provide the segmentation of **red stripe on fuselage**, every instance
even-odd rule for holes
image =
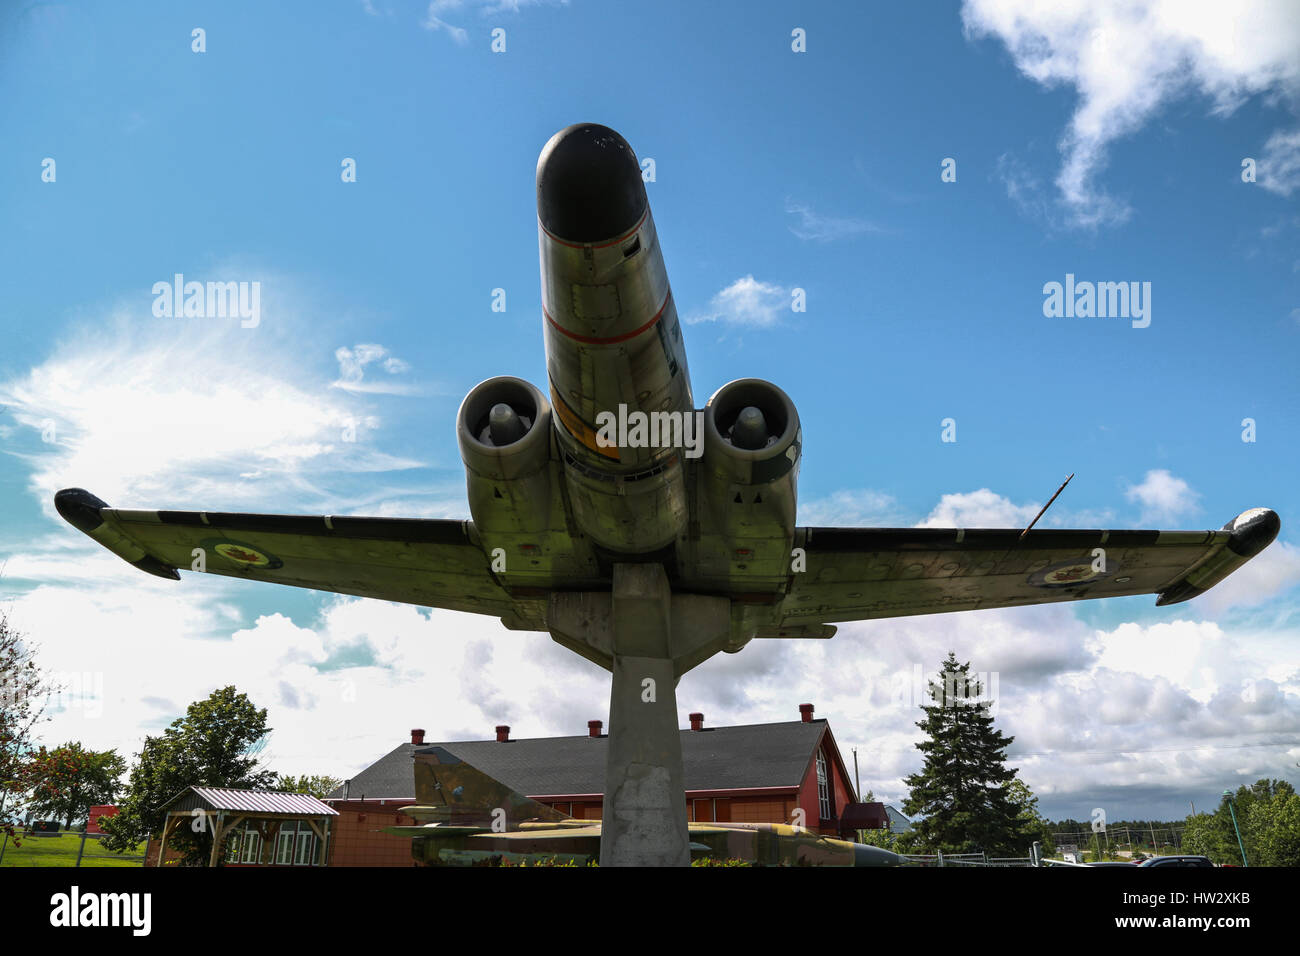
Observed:
[[[562,334],[576,341],[586,344],[606,345],[619,343],[636,337],[654,326],[661,318],[671,297],[671,292],[669,292],[659,310],[648,322],[634,330],[624,334],[607,338],[586,336],[575,333],[564,328],[558,324],[543,306],[543,313],[550,325]]]

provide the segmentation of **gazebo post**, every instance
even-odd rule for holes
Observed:
[[[166,843],[168,835],[174,824],[176,818],[174,813],[170,812],[165,816],[164,825],[161,835],[157,862],[156,866],[160,867],[162,866]]]

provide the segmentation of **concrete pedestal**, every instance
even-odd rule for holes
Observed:
[[[553,639],[612,672],[609,738],[601,832],[601,866],[688,866],[690,861],[686,803],[675,690],[679,676],[724,648],[730,632],[730,602],[727,598],[672,594],[663,567],[657,564],[619,564],[614,567],[612,591],[552,594],[548,608],[548,623]]]

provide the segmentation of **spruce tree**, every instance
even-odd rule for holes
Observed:
[[[923,769],[904,780],[911,792],[903,807],[909,816],[924,816],[915,822],[915,843],[928,849],[954,853],[983,851],[992,856],[1024,856],[1033,838],[1008,788],[1017,771],[1006,766],[1006,749],[1014,739],[994,729],[990,701],[982,698],[984,688],[969,675],[969,662],[960,665],[951,651],[944,664],[940,683],[929,682],[930,705],[921,705],[926,717],[916,725],[927,734],[927,739],[915,745],[925,756]]]

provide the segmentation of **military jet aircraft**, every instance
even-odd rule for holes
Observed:
[[[527,798],[442,747],[432,746],[414,752],[416,796],[421,805],[401,807],[401,813],[426,822],[422,825],[385,827],[382,832],[412,838],[412,857],[420,864],[434,866],[461,866],[500,862],[521,863],[546,862],[584,864],[599,857],[601,822],[571,818],[553,808]],[[883,848],[827,837],[796,826],[768,823],[688,823],[691,855],[694,859],[742,860],[758,865],[811,866],[894,866],[904,864],[904,858]]]
[[[577,124],[555,134],[541,152],[536,175],[542,312],[549,394],[514,376],[488,379],[470,390],[455,419],[472,521],[119,509],[76,487],[56,493],[55,508],[74,526],[144,572],[177,580],[181,569],[496,616],[510,629],[548,631],[557,642],[613,672],[602,863],[685,863],[688,857],[675,698],[679,676],[719,651],[739,652],[754,638],[830,638],[836,622],[1155,593],[1161,606],[1188,600],[1218,583],[1272,542],[1281,526],[1277,514],[1263,507],[1244,512],[1216,531],[857,528],[796,527],[796,485],[803,437],[795,405],[779,386],[753,378],[729,382],[696,411],[680,325],[637,157],[622,136],[599,124]]]

